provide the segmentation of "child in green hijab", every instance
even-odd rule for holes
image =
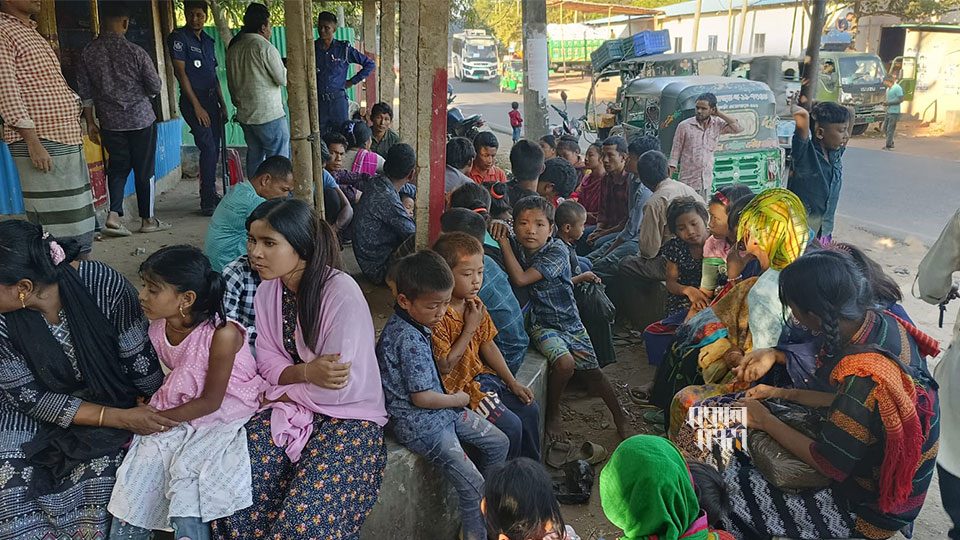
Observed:
[[[687,464],[677,448],[668,439],[650,435],[637,435],[626,440],[616,449],[600,475],[601,505],[608,520],[623,531],[623,540],[735,540],[728,532],[710,530],[706,516],[701,509]]]

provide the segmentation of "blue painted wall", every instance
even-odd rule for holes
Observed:
[[[155,162],[155,180],[161,179],[181,164],[182,127],[183,121],[178,118],[158,124],[158,132]],[[18,174],[6,144],[0,141],[0,215],[16,215],[24,213],[24,209]],[[131,173],[125,189],[125,197],[135,193],[133,174]]]

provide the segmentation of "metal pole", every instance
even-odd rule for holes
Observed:
[[[801,92],[800,105],[809,110],[812,104],[819,77],[819,53],[826,9],[826,0],[813,0],[813,8],[811,19],[810,32],[804,61]]]
[[[788,54],[792,56],[793,54],[793,49],[796,30],[796,22],[801,1],[802,0],[797,0],[793,13],[793,18],[791,26],[791,34],[789,47]]]
[[[546,26],[546,0],[522,0],[522,31],[524,55],[524,106],[526,133],[528,138],[536,139],[548,133],[548,116],[547,112],[549,84]]]

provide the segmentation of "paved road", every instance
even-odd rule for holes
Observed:
[[[849,148],[844,157],[844,182],[838,209],[840,216],[861,224],[868,230],[889,234],[902,239],[906,236],[914,236],[927,243],[934,241],[948,220],[960,206],[960,162],[864,148]]]
[[[844,185],[838,210],[840,217],[859,224],[869,231],[889,235],[901,240],[911,237],[930,243],[938,236],[943,226],[960,205],[960,161],[910,155],[909,147],[893,152],[861,147],[850,147],[844,157]],[[522,101],[518,95],[498,92],[495,82],[460,82],[452,81],[457,98],[456,102],[466,114],[482,114],[488,123],[508,126],[507,114],[512,100]],[[584,103],[571,101],[567,109],[573,119],[583,114]],[[567,83],[552,80],[551,98],[559,105],[556,92]],[[960,143],[929,140],[922,144],[952,144],[956,146],[953,156],[960,156]],[[881,146],[870,141],[857,138],[852,146]],[[559,117],[551,110],[551,123],[559,123]]]

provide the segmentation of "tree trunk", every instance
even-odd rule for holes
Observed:
[[[214,22],[225,48],[228,46],[233,36],[233,34],[229,26],[228,15],[225,9],[221,4],[219,0],[210,0],[209,3],[211,12],[213,16]]]

